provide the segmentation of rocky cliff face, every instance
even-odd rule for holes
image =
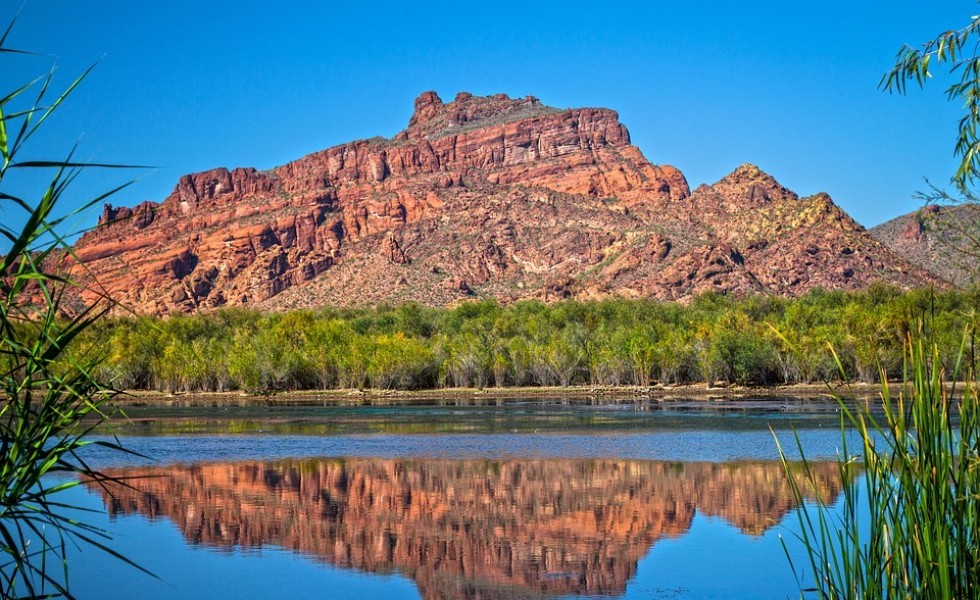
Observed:
[[[974,204],[952,205],[939,205],[931,204],[915,212],[901,216],[872,228],[870,233],[894,252],[916,265],[948,281],[961,285],[980,282],[980,209],[980,205]]]
[[[447,104],[429,91],[418,98],[408,128],[391,139],[374,138],[331,148],[266,172],[249,169],[217,169],[183,177],[162,203],[145,202],[134,208],[106,206],[98,227],[78,241],[75,252],[103,291],[137,311],[159,314],[237,304],[269,309],[410,300],[445,305],[473,295],[504,299],[627,296],[679,299],[704,290],[728,292],[770,291],[793,296],[813,287],[856,288],[880,278],[906,287],[939,282],[876,242],[823,195],[802,200],[753,166],[743,166],[713,186],[703,186],[692,194],[683,175],[674,167],[652,165],[630,141],[628,132],[611,109],[558,109],[543,106],[536,98],[478,97],[463,93]]]
[[[623,593],[640,560],[657,540],[686,533],[696,512],[725,519],[752,536],[777,524],[795,506],[781,463],[668,463],[613,460],[485,461],[332,459],[265,463],[237,463],[111,471],[128,485],[104,489],[94,483],[112,514],[133,513],[170,518],[191,543],[222,547],[254,547],[274,543],[340,566],[383,574],[395,569],[415,580],[424,599],[459,598],[545,598],[572,594],[615,595]],[[823,500],[831,500],[841,490],[836,464],[812,464]]]

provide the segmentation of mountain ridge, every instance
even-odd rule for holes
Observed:
[[[613,110],[603,108],[554,109],[529,96],[515,100],[503,94],[481,97],[462,92],[447,104],[433,91],[419,95],[407,128],[392,138],[372,138],[331,147],[266,171],[220,168],[182,176],[168,198],[130,208],[105,206],[98,226],[75,243],[75,256],[111,295],[138,312],[162,314],[237,305],[271,309],[405,301],[444,305],[475,295],[503,300],[648,296],[678,301],[709,289],[727,293],[768,292],[794,296],[814,287],[859,288],[879,279],[902,286],[943,285],[941,280],[892,253],[822,194],[801,199],[754,165],[743,165],[715,184],[691,191],[682,172],[674,167],[649,163]]]
[[[946,280],[958,285],[967,285],[980,282],[980,273],[976,266],[980,251],[980,205],[969,203],[957,204],[929,204],[916,211],[902,215],[871,228],[868,232],[896,253],[905,257],[912,263]]]

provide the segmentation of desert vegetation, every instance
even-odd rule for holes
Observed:
[[[304,310],[275,314],[229,309],[206,314],[166,318],[120,317],[101,321],[80,340],[87,347],[104,353],[100,375],[121,388],[178,392],[240,390],[252,393],[282,390],[353,388],[414,389],[447,387],[617,385],[643,386],[692,382],[773,385],[846,379],[872,382],[902,375],[904,339],[926,315],[931,326],[921,333],[941,350],[940,363],[952,368],[965,324],[970,328],[965,357],[970,366],[977,362],[974,343],[980,308],[980,291],[901,290],[879,284],[861,292],[814,291],[794,300],[758,295],[739,299],[712,294],[703,295],[686,304],[641,300],[543,303],[526,300],[505,306],[492,301],[468,302],[449,309],[409,304],[371,308]],[[835,348],[844,370],[840,370],[829,347]]]

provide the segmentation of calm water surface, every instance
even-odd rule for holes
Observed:
[[[132,422],[116,430],[127,447],[149,458],[92,453],[89,458],[132,486],[72,490],[72,501],[105,512],[84,517],[114,532],[113,547],[156,573],[158,581],[96,551],[84,550],[71,557],[73,589],[80,598],[500,598],[799,598],[798,586],[787,564],[780,537],[787,538],[794,554],[795,508],[772,435],[790,446],[796,428],[809,458],[817,458],[817,497],[834,503],[841,492],[833,460],[841,443],[836,408],[825,402],[771,401],[637,405],[548,402],[527,402],[488,406],[155,408],[128,409]]]

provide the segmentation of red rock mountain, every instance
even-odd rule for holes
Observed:
[[[548,598],[573,595],[622,595],[639,562],[660,539],[685,535],[696,513],[723,518],[749,535],[761,535],[795,507],[789,480],[779,462],[689,463],[612,460],[520,460],[496,461],[321,459],[265,463],[251,462],[111,470],[107,473],[125,481],[125,485],[88,484],[102,496],[111,515],[134,513],[169,518],[191,543],[226,548],[249,548],[272,544],[298,551],[328,563],[372,573],[397,571],[414,580],[425,600]],[[836,462],[811,464],[820,499],[831,503],[842,487]],[[801,486],[808,496],[815,488]]]
[[[327,149],[269,171],[216,169],[182,177],[171,195],[159,203],[145,202],[133,208],[106,205],[98,227],[81,237],[74,250],[101,288],[136,311],[159,314],[241,304],[266,309],[408,301],[442,305],[470,296],[502,299],[619,296],[682,299],[705,290],[739,293],[762,291],[795,296],[813,287],[859,288],[879,279],[909,287],[941,281],[890,252],[823,195],[801,199],[754,166],[744,165],[717,183],[691,192],[679,169],[651,164],[633,144],[614,110],[589,108],[560,110],[542,105],[536,98],[478,97],[462,92],[449,104],[430,91],[418,97],[408,128],[391,139],[362,140]]]

